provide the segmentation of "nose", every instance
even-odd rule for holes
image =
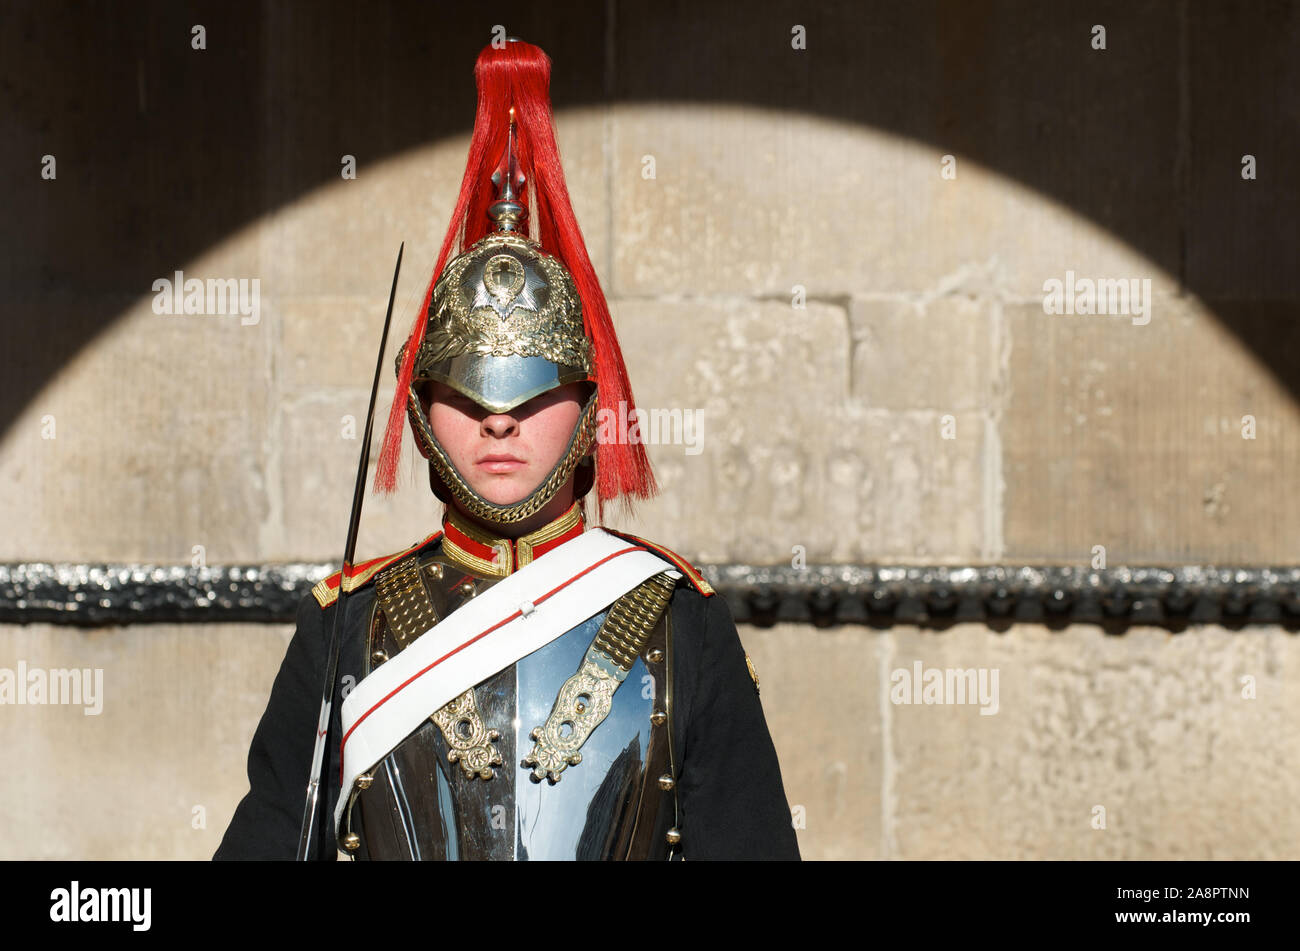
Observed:
[[[499,413],[486,416],[482,421],[483,433],[499,438],[518,433],[518,422],[512,415]]]

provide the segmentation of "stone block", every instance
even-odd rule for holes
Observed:
[[[1300,415],[1291,396],[1213,314],[1191,298],[1156,297],[1151,323],[1136,326],[1126,317],[1054,316],[1033,305],[1007,308],[1007,324],[1011,342],[1008,399],[1002,422],[1006,559],[1090,563],[1093,545],[1105,546],[1109,564],[1202,562],[1289,563],[1300,557],[1300,512],[1282,474],[1293,470],[1300,450]],[[1253,421],[1254,439],[1244,437]]]
[[[1300,811],[1293,807],[1297,741],[1286,725],[1296,717],[1297,695],[1286,688],[1298,659],[1291,636],[1278,628],[1244,635],[1217,628],[1198,628],[1176,636],[1160,629],[1136,628],[1117,638],[1090,626],[1075,626],[1059,633],[1021,624],[1001,635],[973,625],[958,625],[940,634],[899,630],[889,668],[999,670],[997,714],[983,716],[977,704],[889,704],[895,759],[891,795],[897,857],[907,859],[998,859],[1130,860],[1279,859],[1294,855],[1300,839]],[[1243,677],[1252,678],[1256,697],[1245,699]]]

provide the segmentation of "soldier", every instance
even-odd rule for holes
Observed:
[[[432,491],[446,506],[441,529],[407,550],[358,565],[319,583],[300,605],[295,632],[249,752],[249,786],[215,858],[293,858],[297,846],[333,615],[345,590],[339,685],[351,688],[333,707],[326,740],[326,802],[311,858],[334,859],[337,847],[354,858],[519,859],[799,858],[779,768],[758,698],[758,684],[725,602],[685,559],[642,538],[586,525],[584,497],[594,489],[600,515],[607,501],[651,496],[657,490],[642,444],[598,437],[601,421],[633,401],[608,310],[571,209],[554,139],[549,94],[550,61],[540,49],[515,39],[482,52],[476,66],[479,101],[466,178],[425,302],[398,359],[398,385],[376,477],[380,491],[392,489],[406,418],[428,463]],[[463,252],[442,267],[458,238]],[[539,241],[527,236],[530,207]]]

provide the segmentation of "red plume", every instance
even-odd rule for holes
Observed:
[[[516,199],[526,206],[534,193],[537,207],[528,210],[537,224],[538,243],[568,267],[582,302],[585,330],[592,340],[599,409],[610,411],[617,420],[620,401],[626,404],[627,417],[631,419],[635,408],[625,366],[606,302],[571,205],[555,137],[549,91],[551,61],[540,48],[522,41],[509,41],[501,49],[489,45],[480,53],[475,68],[479,100],[467,164],[458,199],[430,282],[407,343],[376,472],[375,491],[385,493],[393,492],[405,425],[407,399],[416,351],[424,336],[433,288],[455,245],[459,254],[487,234],[491,225],[486,212],[498,194],[490,178],[507,146],[510,107],[515,109],[517,161],[530,186]],[[604,503],[618,497],[651,498],[658,490],[643,443],[601,443],[596,450],[597,474],[596,489],[599,517],[603,519]]]

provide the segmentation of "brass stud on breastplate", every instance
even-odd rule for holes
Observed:
[[[653,663],[661,663],[664,659],[664,652],[657,648],[650,651],[647,656],[648,660]]]
[[[656,711],[651,715],[650,719],[653,725],[658,726],[663,726],[667,720],[667,714],[663,711]]]
[[[443,565],[435,563],[426,566],[431,578],[435,580],[440,580],[443,576],[444,572]]]
[[[381,649],[377,649],[371,654],[372,663],[377,664],[385,663],[389,659],[387,653]]]
[[[471,581],[466,581],[457,586],[456,590],[461,595],[467,597],[473,597],[475,593],[475,585]]]
[[[671,846],[675,846],[680,843],[682,837],[679,829],[673,827],[668,830],[665,836],[667,844]]]
[[[355,783],[356,788],[363,791],[371,787],[373,780],[373,776],[367,773],[361,775],[356,778]]]
[[[675,781],[671,775],[665,774],[659,777],[658,784],[661,789],[665,791],[669,791],[673,789],[675,785]]]
[[[349,833],[343,838],[342,843],[344,850],[351,852],[356,851],[360,845],[360,839],[358,835],[354,833]]]

